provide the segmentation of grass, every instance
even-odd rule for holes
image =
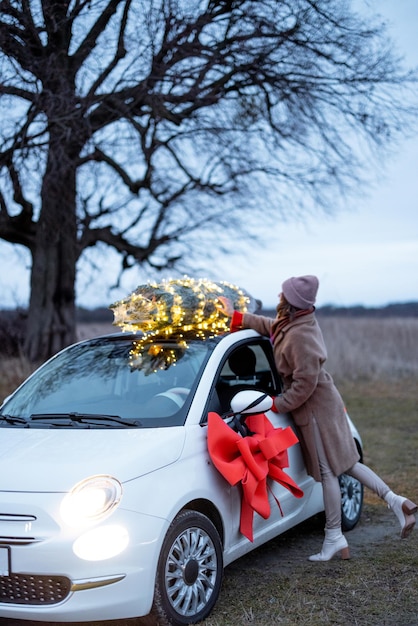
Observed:
[[[255,607],[242,605],[234,618],[228,608],[228,618],[220,621],[207,621],[206,624],[230,626],[241,624],[267,625],[280,624],[287,626],[300,625],[313,626],[361,624],[362,626],[371,625],[411,625],[415,623],[417,606],[412,589],[411,578],[414,574],[414,564],[412,559],[408,559],[408,564],[401,568],[393,567],[387,568],[386,563],[382,563],[385,570],[384,577],[380,573],[379,561],[366,564],[332,565],[323,566],[321,571],[309,572],[300,568],[291,575],[283,578],[277,582],[269,582],[268,578],[262,575],[257,578],[251,573],[251,587],[256,589],[259,595]],[[230,594],[235,595],[236,590],[229,588]]]
[[[417,599],[413,581],[418,560],[407,548],[387,550],[383,556],[377,549],[375,558],[360,559],[343,562],[332,561],[327,564],[296,566],[292,573],[282,576],[251,569],[246,572],[248,582],[244,588],[240,586],[242,574],[229,575],[225,582],[221,599],[211,618],[202,623],[208,626],[232,626],[248,624],[260,626],[270,626],[278,624],[285,626],[323,626],[328,625],[395,626],[416,624],[417,610]]]
[[[22,357],[2,357],[0,360],[0,402],[16,388],[35,368],[35,366],[30,364],[27,360]]]
[[[395,490],[410,492],[417,497],[418,485],[418,386],[416,378],[380,382],[348,384],[340,388],[351,416],[358,426],[362,436],[365,452],[365,462],[378,472],[382,478],[392,485]]]

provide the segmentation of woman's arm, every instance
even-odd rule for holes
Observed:
[[[217,299],[222,303],[218,307],[221,313],[222,313],[226,316],[231,318],[231,326],[230,328],[231,332],[244,328],[250,328],[255,330],[261,334],[266,336],[270,336],[273,319],[264,316],[247,313],[242,313],[235,310],[234,309],[232,301],[225,297],[221,296]]]

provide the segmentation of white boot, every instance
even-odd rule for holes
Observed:
[[[339,552],[341,552],[341,559],[350,559],[348,544],[346,539],[342,533],[340,527],[335,529],[325,529],[325,537],[321,552],[308,557],[310,561],[328,561]]]
[[[387,502],[388,506],[397,516],[401,526],[401,538],[407,538],[414,528],[416,520],[413,514],[417,511],[417,505],[405,498],[395,494],[390,490],[384,497],[385,501]]]

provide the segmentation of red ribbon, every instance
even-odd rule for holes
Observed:
[[[271,478],[289,490],[297,498],[303,497],[303,492],[293,480],[282,469],[289,466],[287,449],[299,441],[291,427],[281,428],[275,428],[264,414],[259,414],[248,416],[245,423],[253,434],[244,438],[232,429],[216,412],[210,412],[208,416],[208,448],[210,456],[215,466],[225,479],[233,486],[241,482],[243,490],[241,509],[240,532],[253,542],[253,521],[254,511],[258,513],[266,520],[270,514],[270,505],[268,499],[268,491],[267,478]]]

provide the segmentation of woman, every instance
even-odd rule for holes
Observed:
[[[233,310],[232,303],[226,298],[220,297],[222,312],[231,318],[231,331],[243,328],[251,328],[271,338],[277,370],[283,380],[284,392],[274,399],[274,410],[280,413],[291,412],[299,431],[299,437],[308,473],[316,480],[322,482],[326,522],[325,529],[325,538],[320,552],[309,557],[310,561],[327,561],[340,552],[342,558],[349,558],[349,547],[341,529],[341,496],[338,476],[344,473],[354,477],[384,499],[397,516],[401,526],[401,537],[406,538],[414,528],[417,506],[413,502],[392,492],[379,476],[359,461],[359,456],[346,417],[343,401],[330,375],[324,368],[327,355],[323,337],[315,316],[315,303],[319,282],[316,276],[308,275],[290,278],[284,281],[275,319],[248,313],[243,314]]]

